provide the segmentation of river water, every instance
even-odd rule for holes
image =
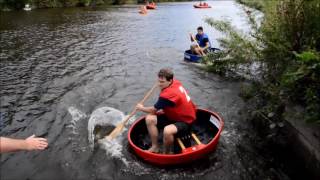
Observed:
[[[205,72],[183,61],[183,53],[190,45],[188,32],[196,32],[196,28],[201,24],[209,36],[213,45],[218,47],[216,39],[223,36],[203,22],[204,17],[212,17],[216,19],[230,19],[233,25],[245,31],[247,27],[244,13],[239,5],[232,1],[210,1],[211,9],[194,9],[191,2],[179,3],[160,3],[158,9],[145,15],[139,15],[138,6],[85,8],[72,8],[44,9],[27,12],[6,12],[1,14],[0,30],[1,36],[0,73],[1,91],[1,136],[24,138],[34,134],[49,139],[49,148],[43,151],[9,153],[1,155],[1,179],[82,179],[216,179],[284,179],[288,177],[278,169],[269,166],[268,161],[252,148],[253,144],[247,143],[245,147],[241,146],[246,127],[238,112],[245,104],[238,96],[241,83],[228,80],[213,74]],[[93,149],[91,139],[92,127],[96,120],[114,124],[121,122],[121,118],[110,119],[107,110],[117,109],[119,117],[129,113],[156,79],[156,74],[161,67],[171,67],[175,73],[175,77],[183,83],[193,100],[199,107],[218,112],[225,119],[225,126],[217,150],[205,160],[183,167],[160,168],[144,163],[134,155],[128,146],[125,130],[111,145],[106,143]],[[157,98],[155,94],[146,104],[151,106]]]

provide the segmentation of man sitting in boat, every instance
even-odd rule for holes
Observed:
[[[166,68],[159,71],[158,76],[159,86],[161,90],[158,101],[156,102],[154,106],[146,107],[141,104],[137,104],[136,109],[148,113],[146,117],[146,123],[147,127],[151,140],[152,145],[148,151],[158,153],[160,149],[158,142],[158,129],[163,129],[163,135],[164,153],[169,154],[173,152],[172,147],[173,149],[174,135],[182,135],[190,131],[191,125],[195,121],[196,117],[196,108],[191,99],[182,85],[178,80],[172,78],[175,76],[171,70]]]
[[[203,28],[201,26],[197,28],[197,33],[195,37],[190,33],[191,41],[196,43],[190,46],[192,53],[200,55],[205,55],[207,52],[209,48],[210,50],[211,45],[210,44],[209,37],[203,32]]]

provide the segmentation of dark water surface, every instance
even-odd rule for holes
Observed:
[[[211,43],[217,45],[216,38],[222,36],[203,22],[203,17],[231,20],[234,25],[243,30],[247,28],[244,14],[239,5],[232,1],[211,1],[212,9],[194,9],[191,3],[161,3],[156,11],[151,11],[145,16],[139,15],[137,6],[116,8],[100,8],[96,9],[76,8],[45,9],[28,12],[7,12],[1,14],[0,31],[1,35],[0,54],[1,136],[24,138],[34,134],[48,138],[50,147],[44,151],[10,153],[1,155],[1,179],[109,179],[247,179],[283,179],[287,178],[275,169],[268,167],[265,159],[247,145],[246,149],[239,149],[243,133],[239,127],[243,126],[237,111],[245,104],[238,96],[240,84],[200,70],[183,61],[183,52],[190,46],[188,34],[189,30],[195,33],[197,26],[202,25],[211,38]],[[128,147],[126,133],[122,133],[123,141],[119,142],[123,147],[110,153],[100,148],[92,150],[88,141],[88,122],[92,113],[101,107],[113,107],[127,114],[151,86],[156,78],[156,74],[161,67],[172,67],[177,78],[183,82],[193,100],[199,107],[218,112],[225,119],[225,126],[217,150],[205,160],[184,167],[160,168],[149,165],[139,160]],[[152,105],[157,97],[153,96],[146,104]]]

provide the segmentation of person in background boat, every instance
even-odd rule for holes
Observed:
[[[198,44],[195,44],[191,45],[191,52],[195,54],[201,55],[205,55],[208,51],[209,48],[210,50],[210,44],[209,37],[203,32],[203,28],[201,26],[197,28],[197,33],[195,37],[190,33],[191,40],[193,43],[195,39],[196,40]]]
[[[42,150],[46,148],[48,146],[47,139],[43,138],[35,137],[35,135],[33,135],[25,139],[15,139],[4,137],[0,137],[0,153],[11,152],[19,151],[24,150],[29,150],[27,151],[34,150]]]
[[[158,153],[160,149],[158,142],[158,130],[163,128],[163,135],[164,153],[168,154],[172,153],[173,144],[175,135],[182,135],[190,131],[190,127],[196,118],[196,107],[187,93],[187,92],[179,81],[173,78],[174,76],[173,72],[169,69],[165,68],[159,71],[158,76],[159,86],[161,90],[158,100],[154,105],[155,106],[146,107],[141,104],[137,104],[136,109],[145,112],[149,114],[146,117],[146,123],[147,127],[151,140],[152,145],[148,151]]]
[[[138,11],[142,14],[147,14],[147,10],[146,6],[140,6],[140,11]]]

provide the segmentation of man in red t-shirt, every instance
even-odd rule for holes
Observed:
[[[196,108],[191,99],[182,85],[179,81],[173,78],[174,74],[170,69],[161,69],[158,74],[159,86],[161,90],[159,98],[155,105],[150,107],[146,107],[141,104],[137,104],[136,109],[148,113],[146,117],[146,123],[149,134],[151,139],[152,145],[148,151],[153,152],[159,152],[158,135],[159,134],[158,129],[163,129],[163,133],[164,153],[172,153],[172,145],[174,141],[174,135],[186,133],[190,130],[191,124],[195,121],[196,117]]]

